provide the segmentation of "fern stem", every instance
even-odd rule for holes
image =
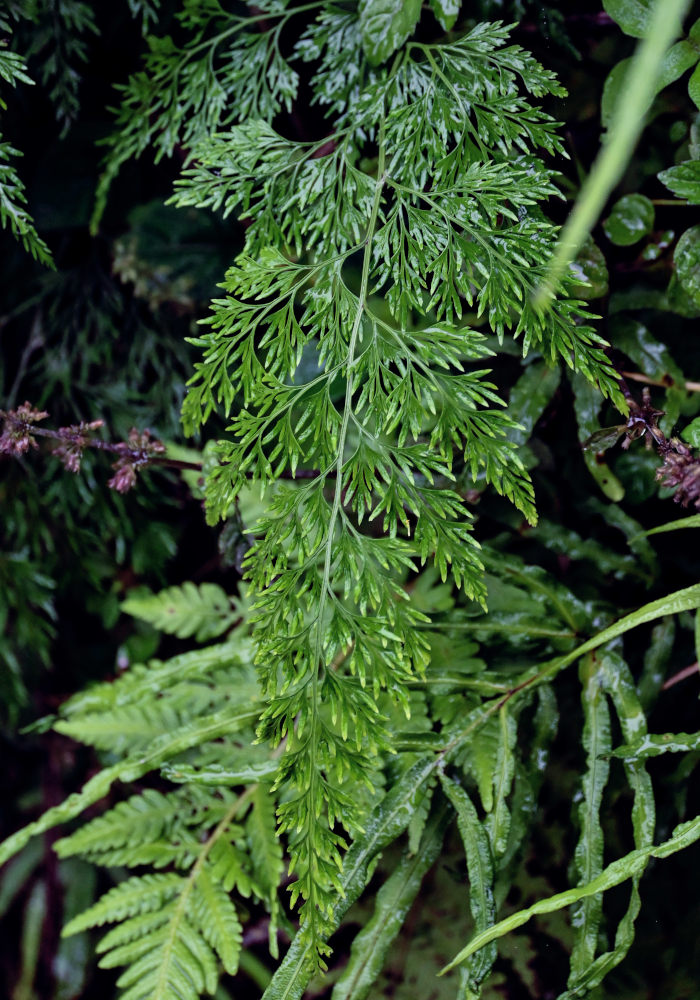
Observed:
[[[319,712],[319,685],[323,652],[323,630],[324,614],[330,589],[334,534],[342,503],[344,451],[352,413],[353,379],[353,370],[368,289],[373,237],[377,221],[385,179],[384,116],[379,127],[377,182],[365,239],[361,283],[358,298],[358,303],[349,341],[346,365],[346,388],[342,420],[338,438],[337,457],[335,465],[335,487],[332,507],[326,535],[324,565],[316,623],[316,633],[313,653],[311,685],[312,719],[308,745],[310,749],[310,782],[307,795],[311,802],[315,801],[318,776],[316,755]],[[317,919],[314,886],[314,880],[310,878],[308,903],[312,928]]]

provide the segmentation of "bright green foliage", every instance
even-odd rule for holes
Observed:
[[[126,613],[148,622],[161,631],[183,638],[194,636],[197,642],[203,642],[221,635],[242,617],[239,603],[231,600],[219,585],[207,583],[197,586],[189,581],[179,587],[171,587],[157,594],[132,594],[121,606]]]
[[[174,202],[237,211],[249,221],[244,252],[228,273],[207,331],[194,342],[205,351],[183,407],[185,427],[193,432],[215,411],[233,417],[230,440],[218,444],[220,464],[207,478],[207,501],[211,521],[226,515],[248,476],[276,487],[245,566],[257,599],[255,636],[268,703],[259,734],[288,741],[278,781],[295,792],[280,808],[280,830],[294,831],[292,857],[312,934],[317,937],[330,908],[343,837],[332,829],[338,819],[351,828],[362,819],[342,789],[347,779],[370,781],[377,748],[388,745],[376,699],[384,687],[404,702],[406,682],[426,663],[426,645],[415,630],[422,618],[407,605],[395,575],[432,556],[444,580],[448,570],[469,595],[483,601],[482,571],[462,500],[449,484],[458,454],[473,478],[480,474],[534,522],[533,490],[508,433],[515,428],[479,363],[489,355],[481,334],[460,324],[465,308],[472,307],[501,339],[508,329],[553,360],[560,356],[612,394],[616,383],[580,304],[564,297],[543,313],[528,302],[550,255],[554,233],[536,204],[555,193],[550,172],[533,155],[537,148],[561,151],[551,119],[520,95],[563,92],[550,75],[518,47],[505,47],[506,28],[482,24],[453,43],[408,43],[388,69],[368,70],[359,93],[349,87],[331,139],[305,144],[282,138],[250,108],[237,109],[243,124],[199,138]],[[366,4],[359,19],[330,9],[303,35],[297,48],[303,59],[321,59],[315,78],[317,99],[337,109],[343,93],[336,85],[332,103],[325,87],[340,58],[336,33],[344,28],[343,59],[354,36],[359,60],[369,13],[385,21],[368,61],[380,64],[407,34],[410,11]],[[504,800],[512,779],[512,761],[504,749],[492,835],[501,850],[509,826]],[[301,486],[280,485],[280,475],[315,468],[316,477]],[[377,519],[384,536],[364,534],[359,526]],[[326,803],[328,827],[324,832],[316,813]]]
[[[531,621],[551,624],[543,651],[564,640],[570,651],[521,670],[487,671],[478,659],[463,674],[434,660],[411,686],[412,721],[392,715],[392,743],[398,754],[382,754],[375,762],[376,788],[366,802],[363,828],[355,830],[323,929],[324,938],[336,929],[371,877],[377,855],[420,819],[420,840],[406,852],[377,897],[375,915],[358,938],[346,973],[337,986],[337,997],[365,997],[431,862],[439,851],[452,811],[434,790],[437,777],[456,813],[466,855],[470,906],[477,936],[457,961],[469,960],[464,996],[477,997],[496,956],[490,942],[534,913],[570,904],[582,906],[571,969],[571,996],[594,985],[626,955],[639,906],[638,883],[649,856],[662,856],[692,841],[692,823],[667,844],[653,849],[654,800],[642,758],[646,750],[645,719],[626,665],[609,643],[635,626],[700,605],[700,588],[689,588],[637,610],[572,649],[572,632],[556,631],[552,611],[584,633],[593,629],[593,612],[539,569],[499,558],[492,566],[512,594],[531,600]],[[215,988],[218,960],[229,973],[237,967],[241,928],[232,894],[258,900],[271,914],[271,951],[276,955],[277,888],[283,876],[282,844],[275,828],[274,752],[269,740],[252,748],[253,726],[265,702],[253,675],[244,635],[239,629],[231,641],[133,668],[113,682],[96,686],[66,702],[54,729],[108,750],[116,760],[88,781],[83,789],[0,846],[0,863],[22,848],[30,837],[78,817],[117,781],[136,782],[158,769],[177,786],[164,791],[147,786],[57,842],[59,857],[81,856],[93,864],[151,869],[125,879],[67,926],[66,935],[107,923],[115,924],[99,945],[102,966],[125,968],[119,981],[125,997],[196,997]],[[581,837],[576,856],[581,885],[493,926],[532,821],[557,714],[550,684],[565,667],[587,653],[582,665],[588,761],[580,807]],[[614,706],[626,744],[621,750],[633,796],[634,852],[604,870],[601,863],[598,812],[610,754],[605,698]],[[318,963],[318,942],[305,924],[266,991],[266,1000],[301,998]],[[601,891],[630,878],[633,892],[611,951],[596,954]],[[494,774],[484,820],[461,782],[474,789],[479,778],[478,747],[493,742]],[[693,751],[698,740],[679,734],[671,750]],[[470,618],[475,634],[489,627],[491,616],[481,612]],[[510,650],[520,648],[522,631],[503,638]],[[380,772],[394,775],[385,792],[381,790]],[[429,603],[430,583],[427,576],[421,601]],[[425,715],[443,720],[434,731]],[[626,751],[638,742],[639,759]],[[447,624],[458,631],[459,617]],[[356,784],[352,797],[363,799]]]
[[[636,194],[625,196],[615,203],[608,218],[602,224],[607,237],[615,244],[625,246],[634,244],[650,233],[654,224],[654,207],[650,199],[642,195]]]
[[[536,903],[526,909],[520,911],[494,925],[487,931],[479,935],[457,956],[446,970],[466,960],[478,950],[511,930],[515,929],[537,914],[546,913],[591,897],[623,882],[641,872],[651,857],[664,858],[695,843],[700,837],[700,817],[677,826],[669,839],[657,847],[651,846],[633,851],[629,855],[610,864],[590,883],[577,889],[571,889]],[[573,999],[565,994],[568,1000]]]

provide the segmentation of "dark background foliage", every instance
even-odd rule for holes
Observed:
[[[98,143],[111,129],[112,87],[137,69],[143,45],[141,26],[126,4],[94,4],[94,26],[80,32],[48,2],[38,5],[37,19],[20,21],[12,42],[40,83],[8,94],[2,132],[24,153],[21,170],[36,223],[55,256],[55,273],[33,262],[6,232],[0,233],[3,280],[0,292],[0,399],[5,410],[26,400],[50,413],[52,426],[102,419],[108,436],[119,441],[135,426],[183,447],[178,410],[192,361],[186,341],[241,242],[237,225],[212,214],[163,206],[187,151],[154,165],[148,156],[127,163],[112,190],[98,236],[88,230],[102,150]],[[50,712],[66,695],[156,651],[165,656],[179,646],[120,614],[119,603],[133,587],[211,580],[234,589],[241,538],[234,523],[223,538],[204,526],[200,503],[175,473],[156,469],[143,475],[137,489],[123,497],[105,487],[111,471],[105,454],[86,454],[82,473],[73,477],[50,455],[29,453],[19,461],[0,456],[0,683],[3,761],[2,834],[59,800],[96,768],[95,758],[56,734],[20,734],[20,727]],[[539,415],[528,450],[542,523],[535,530],[524,527],[505,501],[473,491],[478,536],[550,571],[581,597],[609,608],[629,608],[698,579],[695,532],[673,532],[658,545],[626,543],[638,533],[679,514],[653,478],[659,459],[640,442],[598,461],[625,493],[614,506],[592,477],[580,445],[585,408],[595,424],[599,406],[570,377],[550,381],[532,365],[532,391],[514,395],[515,416]],[[599,225],[586,271],[594,280],[593,304],[620,368],[675,382],[675,389],[652,386],[653,402],[669,413],[667,433],[688,423],[700,410],[700,393],[679,390],[679,381],[700,377],[699,305],[667,293],[676,238],[700,219],[700,208],[672,206],[656,174],[686,156],[694,110],[683,85],[663,92],[616,195],[641,193],[657,203],[651,232],[632,246],[615,245]],[[109,997],[111,976],[96,973],[88,954],[59,939],[61,921],[90,900],[95,876],[85,866],[59,869],[46,837],[0,880],[0,914],[5,922],[0,953],[0,978],[13,1000]],[[572,96],[555,105],[571,159],[563,166],[562,189],[572,200],[600,145],[600,97],[607,72],[634,47],[594,2],[545,4],[529,0],[479,0],[472,4],[474,19],[501,17],[519,22],[514,37],[560,76]],[[700,895],[696,849],[654,866],[646,877],[636,943],[626,963],[608,978],[600,998],[691,1000],[698,996]],[[377,988],[376,996],[447,999],[454,985],[434,980],[435,964],[459,947],[462,863],[456,842],[434,869]],[[509,904],[514,907],[564,887],[574,843],[567,821],[579,759],[568,738],[569,719],[581,726],[574,683],[562,693],[562,726],[528,858]],[[567,918],[557,915],[506,939],[487,1000],[553,997],[566,968]],[[663,759],[656,764],[661,831],[667,833],[679,812],[699,808],[691,767]],[[663,690],[650,717],[654,732],[697,730],[697,674]],[[672,675],[695,660],[692,631],[680,627],[664,671]],[[615,855],[630,848],[630,836],[613,799],[604,820]],[[277,122],[280,131],[303,137],[318,130],[318,117],[303,109]],[[517,352],[499,359],[498,385],[514,387],[524,371]],[[266,971],[250,967],[236,995],[257,996]],[[642,629],[630,642],[639,663],[651,639]],[[494,663],[515,653],[494,638],[489,649]],[[158,33],[169,30],[169,3],[158,16]],[[564,220],[567,204],[547,206],[554,218]],[[368,914],[358,905],[350,924],[361,924]],[[614,424],[620,419],[610,408],[600,422]],[[343,931],[333,961],[343,964]],[[255,941],[255,913],[246,932]],[[621,906],[614,892],[606,906]]]

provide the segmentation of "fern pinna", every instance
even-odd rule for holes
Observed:
[[[159,158],[183,143],[190,152],[172,201],[236,214],[246,223],[244,250],[231,267],[196,344],[202,352],[183,407],[184,427],[192,435],[214,415],[229,423],[205,480],[209,522],[231,515],[252,481],[267,505],[244,561],[251,605],[231,603],[219,588],[189,586],[127,601],[124,609],[174,634],[224,642],[137,668],[66,703],[54,728],[110,754],[110,763],[77,794],[4,843],[1,860],[20,849],[30,836],[78,816],[120,781],[134,783],[156,769],[178,789],[144,789],[58,842],[60,856],[79,854],[98,864],[156,868],[123,880],[65,930],[115,923],[99,945],[103,966],[127,966],[119,981],[125,1000],[188,1000],[216,988],[218,965],[233,973],[239,960],[240,916],[231,892],[267,907],[274,954],[285,842],[302,924],[265,994],[269,1000],[300,998],[330,952],[328,939],[366,887],[383,849],[407,834],[401,858],[376,898],[376,914],[357,938],[347,967],[333,989],[335,1000],[366,998],[385,956],[406,915],[455,815],[466,859],[473,940],[448,966],[460,966],[459,997],[476,998],[496,959],[495,939],[517,923],[497,920],[526,840],[558,715],[551,681],[580,657],[585,752],[575,887],[541,906],[576,905],[576,932],[567,997],[581,996],[623,958],[632,939],[644,865],[700,837],[698,821],[679,827],[661,847],[653,847],[654,797],[641,757],[645,718],[618,640],[631,627],[700,605],[695,586],[613,622],[610,608],[592,607],[538,569],[476,544],[456,474],[491,486],[535,524],[534,490],[518,451],[521,429],[489,379],[491,347],[510,335],[554,365],[561,360],[619,403],[618,381],[584,305],[570,296],[568,277],[545,309],[532,305],[557,235],[538,205],[558,193],[542,154],[563,155],[555,121],[532,101],[565,93],[553,76],[509,39],[503,23],[455,24],[459,6],[434,0],[423,17],[420,3],[256,3],[247,14],[230,13],[215,0],[184,3],[178,20],[189,41],[150,37],[145,69],[127,83],[99,194],[95,224],[120,163],[152,146]],[[604,868],[599,810],[609,768],[611,708],[621,723],[633,804],[634,851]],[[305,66],[314,102],[328,113],[320,139],[287,138],[277,113],[291,110]],[[632,878],[630,901],[611,948],[599,953],[603,890]],[[511,660],[488,671],[478,646],[495,629]],[[506,606],[528,606],[525,617],[498,616]],[[459,612],[447,576],[465,595]],[[442,648],[440,628],[451,629],[449,653]]]

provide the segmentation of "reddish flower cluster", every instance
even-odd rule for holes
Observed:
[[[124,451],[113,465],[114,474],[108,482],[108,486],[123,494],[129,491],[135,483],[137,469],[150,463],[155,456],[162,455],[165,451],[164,444],[152,437],[148,429],[142,432],[133,427],[129,433],[128,442],[121,443],[119,447],[123,447]]]
[[[127,493],[135,485],[137,469],[155,463],[182,468],[199,468],[197,464],[172,461],[162,458],[166,450],[164,445],[152,436],[148,430],[142,431],[132,427],[127,441],[112,443],[93,437],[92,433],[103,426],[102,419],[59,428],[55,430],[33,427],[37,422],[46,418],[49,413],[36,410],[27,402],[14,410],[0,411],[0,416],[4,421],[4,428],[0,440],[0,453],[16,456],[23,455],[30,448],[38,448],[34,435],[40,435],[53,440],[52,454],[59,459],[67,470],[75,473],[79,472],[84,450],[89,447],[113,453],[119,456],[113,466],[114,474],[107,485],[121,493]]]
[[[656,473],[656,478],[664,486],[675,489],[674,500],[684,506],[691,504],[700,509],[700,459],[694,457],[690,449],[677,438],[671,438],[659,450],[663,457],[663,463]]]
[[[35,410],[28,401],[15,410],[2,414],[5,418],[5,426],[0,439],[0,453],[20,456],[28,451],[30,447],[36,449],[38,446],[32,432],[32,425],[48,417],[48,412]]]
[[[93,443],[89,433],[103,426],[103,420],[96,420],[91,422],[82,422],[78,425],[74,425],[58,429],[57,433],[62,438],[53,449],[53,455],[59,459],[67,470],[77,474],[80,470],[81,460],[84,449]]]

